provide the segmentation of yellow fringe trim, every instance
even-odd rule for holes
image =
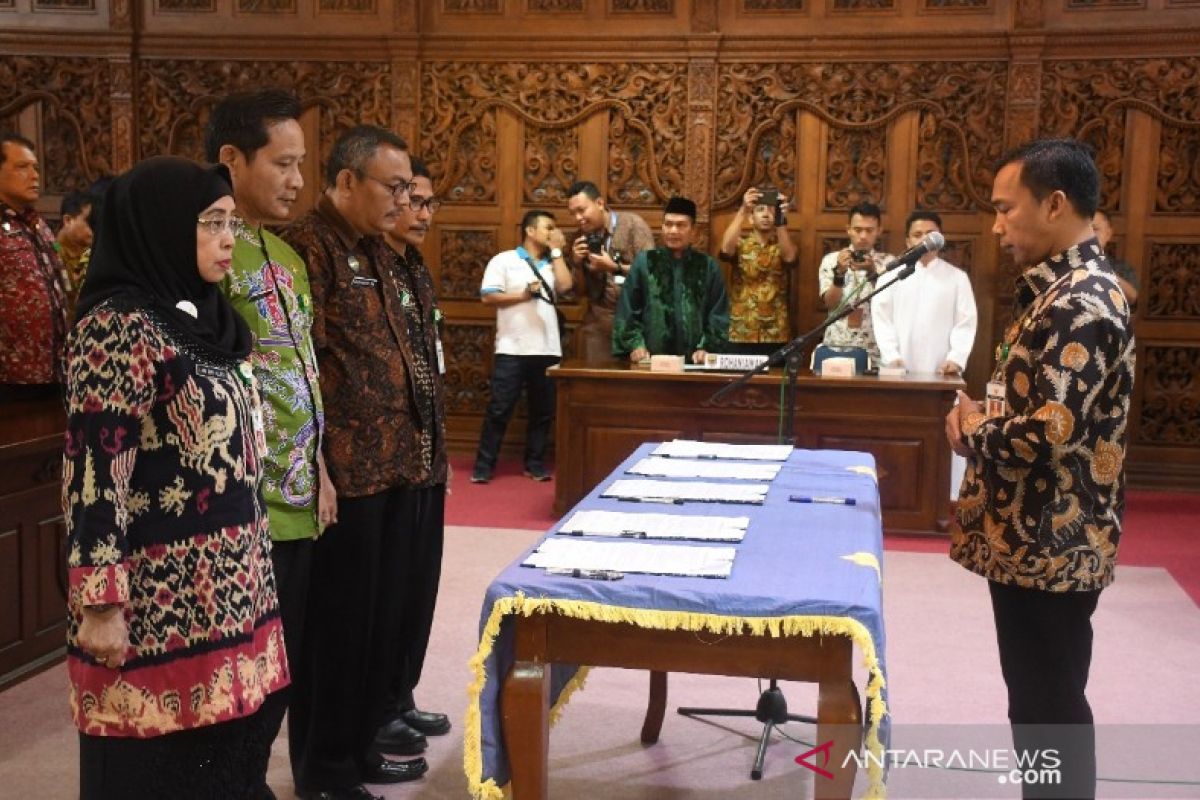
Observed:
[[[741,634],[747,628],[751,635],[775,637],[840,635],[849,637],[863,652],[863,664],[868,671],[867,697],[869,723],[865,744],[872,757],[867,764],[869,784],[865,798],[875,800],[887,796],[883,781],[883,747],[878,735],[878,726],[888,710],[882,695],[885,682],[870,632],[859,621],[846,617],[820,616],[744,617],[681,611],[671,611],[614,606],[588,601],[548,598],[530,598],[519,592],[513,596],[496,600],[481,634],[479,648],[469,664],[474,677],[467,691],[469,703],[465,717],[464,766],[471,795],[476,800],[503,800],[507,793],[492,778],[483,781],[481,695],[487,679],[485,665],[492,652],[504,617],[519,614],[529,617],[534,614],[557,613],[567,617],[616,623],[627,623],[651,630],[682,630],[727,635]],[[583,666],[566,686],[550,712],[551,725],[556,722],[571,695],[583,686],[587,668]]]

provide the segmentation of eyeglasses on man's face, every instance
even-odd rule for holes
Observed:
[[[394,199],[398,200],[402,197],[409,195],[416,189],[416,183],[413,181],[399,181],[395,183],[389,183],[370,175],[365,175],[366,178],[377,183],[390,191]]]
[[[218,236],[225,230],[236,236],[244,229],[244,222],[241,218],[235,215],[211,216],[198,218],[197,223],[198,227],[212,236]]]
[[[414,212],[418,212],[422,210],[428,210],[431,214],[437,212],[442,205],[442,201],[435,197],[427,197],[415,196],[410,194],[409,203]]]

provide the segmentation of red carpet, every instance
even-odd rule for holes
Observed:
[[[1200,605],[1200,513],[1200,494],[1169,493],[1140,491],[1128,493],[1120,555],[1121,564],[1166,568],[1194,602]],[[491,483],[480,485],[469,483],[472,461],[470,457],[453,457],[452,462],[455,475],[447,505],[447,524],[454,525],[543,530],[553,525],[558,519],[553,512],[554,482],[539,483],[522,476],[519,461],[501,462]],[[947,540],[931,538],[888,537],[884,545],[888,550],[912,552],[947,552]]]

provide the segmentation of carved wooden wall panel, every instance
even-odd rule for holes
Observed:
[[[1143,348],[1140,354],[1139,384],[1143,386],[1141,412],[1136,438],[1137,444],[1200,447],[1200,346],[1151,346]]]
[[[20,113],[31,106],[37,106],[40,132],[43,195],[61,195],[87,186],[102,175],[112,173],[111,160],[112,151],[109,71],[105,61],[98,59],[14,55],[0,59],[0,84],[8,88],[8,92],[0,102],[0,119],[9,118],[11,127],[17,128],[16,119]],[[34,131],[23,131],[37,141]]]
[[[1151,242],[1147,250],[1144,310],[1143,316],[1148,319],[1200,322],[1200,242]]]
[[[482,268],[495,252],[515,246],[521,212],[543,206],[571,229],[563,195],[572,179],[595,179],[616,208],[637,210],[656,228],[662,203],[675,193],[700,201],[699,242],[711,250],[748,185],[770,185],[794,194],[789,224],[802,258],[791,296],[797,326],[821,318],[814,271],[822,253],[844,245],[845,208],[867,196],[884,206],[883,250],[903,249],[902,220],[912,207],[936,208],[945,217],[949,259],[969,270],[980,308],[980,335],[967,377],[976,393],[988,370],[993,336],[1007,320],[1016,266],[993,244],[989,199],[993,164],[1004,149],[1038,135],[1075,135],[1095,144],[1118,250],[1135,263],[1143,283],[1137,318],[1140,369],[1130,467],[1165,483],[1176,478],[1156,462],[1200,477],[1195,415],[1200,281],[1200,56],[1200,0],[1057,0],[623,0],[151,0],[134,10],[129,0],[0,0],[0,40],[11,54],[0,60],[0,78],[20,91],[0,99],[0,120],[30,128],[45,142],[46,189],[63,192],[157,152],[199,155],[202,127],[214,102],[231,89],[265,83],[293,87],[305,106],[311,161],[323,160],[336,133],[357,122],[391,125],[428,161],[444,205],[426,248],[450,322],[452,428],[460,445],[474,438],[485,398],[494,313],[477,301]],[[927,32],[948,37],[930,61]],[[537,52],[529,48],[528,23],[543,31]],[[567,305],[568,319],[577,324],[583,306]],[[36,40],[22,32],[41,26]]]
[[[308,142],[310,157],[325,162],[336,135],[357,123],[390,125],[389,64],[364,62],[242,61],[213,61],[158,59],[141,61],[138,91],[140,156],[171,153],[199,159],[203,157],[203,130],[214,103],[230,91],[257,86],[280,86],[294,90],[305,107],[320,107],[320,141],[317,147]]]

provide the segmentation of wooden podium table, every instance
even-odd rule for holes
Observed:
[[[643,442],[680,438],[734,442],[774,443],[780,427],[782,373],[776,369],[714,404],[709,397],[737,375],[707,372],[655,373],[616,362],[592,363],[569,359],[547,373],[557,381],[555,512],[560,514],[572,507]],[[949,526],[950,450],[944,436],[944,419],[964,381],[927,374],[888,378],[865,376],[841,379],[802,374],[798,380],[794,445],[805,448],[871,452],[877,462],[885,532],[912,535],[946,534]]]

